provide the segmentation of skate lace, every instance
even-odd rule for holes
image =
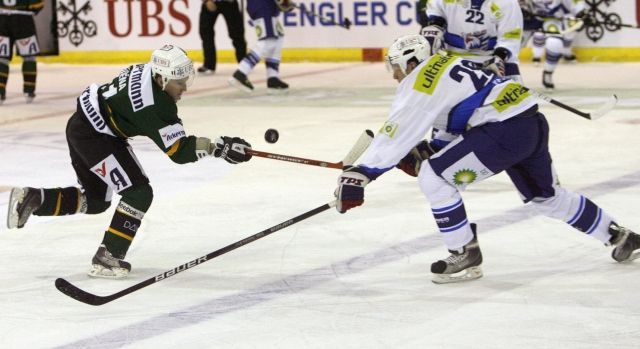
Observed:
[[[461,264],[466,261],[467,254],[466,253],[457,254],[453,253],[448,257],[444,261],[448,264],[457,265]]]

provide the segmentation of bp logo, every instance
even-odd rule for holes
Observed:
[[[477,179],[477,175],[476,172],[470,169],[462,169],[458,171],[453,175],[453,182],[457,185],[465,185],[469,184],[473,182]]]

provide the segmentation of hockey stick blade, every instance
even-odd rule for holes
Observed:
[[[589,115],[591,120],[595,120],[603,116],[608,113],[615,108],[616,105],[618,101],[618,97],[614,94],[615,95],[610,96],[606,102],[597,110]]]
[[[55,284],[56,288],[64,294],[76,300],[89,305],[98,306],[105,304],[150,285],[159,282],[217,257],[245,245],[299,222],[316,215],[335,206],[336,202],[332,201],[302,214],[243,239],[203,256],[188,262],[150,278],[118,292],[107,296],[99,296],[88,292],[81,289],[62,278],[56,279]]]
[[[374,133],[370,130],[366,129],[361,135],[347,155],[343,158],[344,159],[340,162],[342,166],[349,166],[353,164],[366,150],[372,142],[374,137]]]

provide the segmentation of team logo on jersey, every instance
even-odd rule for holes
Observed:
[[[445,56],[438,54],[436,54],[425,64],[418,74],[415,82],[413,88],[417,91],[430,95],[432,95],[441,76],[448,66],[454,62],[455,57],[451,56]]]
[[[382,127],[379,131],[379,133],[387,135],[390,138],[394,138],[396,132],[399,126],[398,124],[393,122],[387,121]]]
[[[178,139],[186,137],[186,132],[181,124],[177,123],[177,124],[170,125],[160,129],[158,131],[162,139],[165,148],[170,148]]]
[[[462,169],[458,171],[453,175],[453,180],[456,185],[470,184],[471,183],[475,181],[477,177],[477,175],[474,170],[468,169]]]
[[[127,174],[117,160],[114,155],[110,155],[91,168],[91,171],[97,175],[102,180],[114,191],[119,192],[128,188],[131,187],[132,184]]]

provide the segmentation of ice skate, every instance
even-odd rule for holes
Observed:
[[[289,87],[289,85],[284,82],[277,77],[272,77],[267,79],[268,94],[278,94],[283,93],[288,91]]]
[[[538,67],[540,65],[541,61],[542,60],[538,57],[533,57],[532,60],[533,65],[536,67]]]
[[[471,223],[471,228],[475,237],[467,244],[457,251],[450,250],[451,254],[447,259],[437,261],[431,265],[432,281],[437,284],[451,283],[477,279],[483,276],[481,267],[482,261],[482,255],[477,240],[476,225]]]
[[[6,95],[4,93],[0,93],[0,107],[3,104],[6,99]]]
[[[542,81],[544,88],[548,90],[552,90],[556,87],[555,86],[553,82],[552,77],[553,72],[549,72],[545,71],[543,73],[543,77]]]
[[[11,191],[9,201],[7,219],[7,229],[21,228],[25,225],[30,215],[42,205],[42,193],[40,189],[26,187],[24,188],[13,188]]]
[[[131,270],[131,264],[125,261],[121,258],[116,258],[107,250],[105,245],[101,244],[92,260],[92,267],[88,274],[89,276],[93,277],[115,279],[125,278]]]
[[[612,252],[612,258],[618,262],[628,262],[640,257],[640,235],[639,235],[624,227],[618,225],[614,222],[612,222],[609,227],[609,232],[612,236],[610,241],[612,245],[616,246]]]
[[[211,69],[207,67],[203,66],[202,66],[197,69],[197,72],[206,75],[211,75],[215,74],[215,69]]]
[[[254,88],[250,81],[248,79],[246,75],[238,70],[236,70],[233,75],[228,81],[229,84],[234,87],[239,89],[240,90],[245,92],[250,93],[252,92]]]
[[[563,58],[566,62],[571,63],[575,63],[576,61],[576,56],[572,53],[568,54],[563,55]]]
[[[34,92],[30,92],[28,93],[24,93],[25,100],[27,104],[31,104],[35,98],[36,96]]]

